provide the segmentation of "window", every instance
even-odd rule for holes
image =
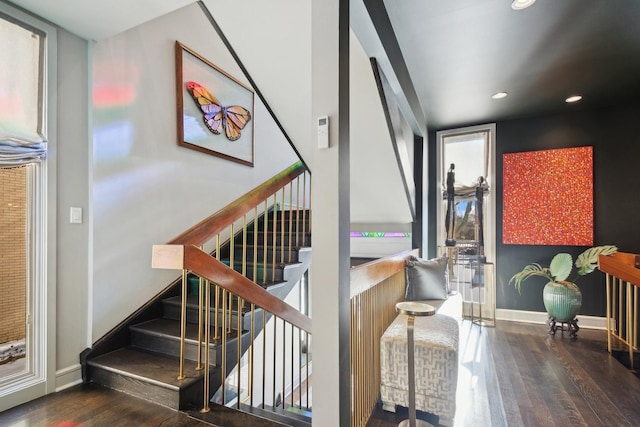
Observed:
[[[495,124],[490,124],[446,131],[437,132],[438,182],[441,197],[437,197],[437,241],[440,253],[447,251],[456,256],[450,269],[450,279],[454,288],[461,292],[466,302],[479,301],[483,304],[482,312],[491,316],[495,292],[495,284],[490,284],[479,291],[475,291],[474,275],[476,275],[478,258],[484,256],[489,264],[495,260],[495,199],[493,186],[495,181]],[[446,249],[447,231],[445,223],[448,208],[447,197],[447,177],[453,163],[455,176],[454,199],[451,215],[449,244],[455,240],[455,249]],[[484,225],[479,228],[480,216]]]
[[[55,180],[48,180],[47,170],[56,160],[47,158],[48,123],[55,123],[54,101],[48,91],[55,80],[56,33],[53,27],[4,3],[0,3],[0,179],[2,183],[0,225],[3,234],[1,251],[4,265],[0,268],[0,286],[4,296],[11,295],[11,299],[3,297],[3,315],[0,324],[0,411],[53,390],[55,383],[55,275],[55,251],[47,250],[48,241],[55,244]]]

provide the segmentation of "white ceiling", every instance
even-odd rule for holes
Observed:
[[[195,2],[194,0],[67,0],[9,0],[10,2],[23,8],[62,27],[72,33],[89,40],[100,40],[130,29],[138,25]]]

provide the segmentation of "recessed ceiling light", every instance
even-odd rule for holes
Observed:
[[[536,0],[514,0],[511,5],[512,9],[517,10],[521,10],[526,8],[532,5],[535,1]]]
[[[569,96],[571,97],[566,98],[565,102],[570,103],[576,102],[581,100],[582,98],[582,96],[580,95],[575,95],[573,96]]]
[[[506,97],[507,95],[507,93],[505,92],[499,92],[492,95],[493,100],[494,99],[501,99]]]

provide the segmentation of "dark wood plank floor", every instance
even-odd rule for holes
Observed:
[[[570,340],[567,335],[548,336],[545,326],[502,322],[497,322],[496,328],[481,328],[466,321],[462,324],[460,345],[461,357],[455,426],[497,427],[506,426],[640,426],[640,380],[606,352],[606,334],[602,331],[581,329],[576,340]],[[187,427],[213,425],[225,427],[257,425],[255,420],[239,422],[220,414],[208,424],[188,414],[152,404],[128,395],[93,385],[80,385],[65,391],[49,395],[0,414],[0,426],[167,426]],[[395,415],[377,408],[368,423],[369,427],[394,427],[407,416],[406,410],[401,407]],[[421,412],[418,417],[434,425],[438,418]]]
[[[233,427],[282,427],[282,424],[242,414],[230,409],[218,406],[209,413],[203,414],[196,411],[190,413],[180,412],[116,391],[92,384],[82,384],[60,392],[48,395],[30,402],[0,413],[0,426],[23,427],[143,427],[149,426],[178,427],[202,427],[206,426]]]
[[[461,357],[455,426],[473,427],[518,426],[640,426],[640,379],[606,352],[606,332],[581,328],[575,341],[559,332],[554,336],[547,335],[545,326],[498,321],[495,328],[480,328],[465,321],[462,325],[460,347]],[[393,427],[408,416],[404,409],[393,415],[376,408],[367,427]],[[428,414],[419,413],[417,417],[436,425],[438,420]]]

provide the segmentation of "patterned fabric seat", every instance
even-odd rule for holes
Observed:
[[[442,425],[452,425],[455,414],[456,394],[458,371],[459,328],[462,317],[462,296],[456,293],[444,301],[424,301],[436,307],[437,311],[435,315],[426,317],[416,317],[414,329],[416,389],[416,409],[438,415]],[[408,390],[407,325],[407,315],[398,315],[381,337],[381,399],[385,410],[395,412],[395,405],[409,407]]]

